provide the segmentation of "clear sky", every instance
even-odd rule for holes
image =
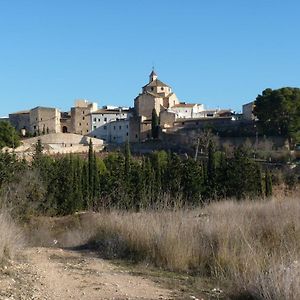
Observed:
[[[209,107],[221,107],[241,110],[241,105],[252,100],[266,87],[277,88],[284,86],[300,87],[300,1],[293,0],[114,0],[0,0],[0,116],[6,115],[10,112],[37,106],[51,106],[66,110],[72,106],[75,98],[84,98],[104,104],[132,106],[133,100],[147,81],[153,64],[160,79],[171,86],[181,101],[203,103]]]

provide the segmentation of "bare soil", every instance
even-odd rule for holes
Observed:
[[[49,299],[53,300],[60,299],[136,299],[173,299],[177,298],[172,291],[161,286],[160,282],[155,282],[143,276],[135,276],[121,266],[117,266],[106,260],[101,259],[91,252],[87,251],[78,251],[55,248],[40,248],[34,247],[23,250],[16,260],[5,266],[0,274],[0,299],[34,299],[38,300]]]

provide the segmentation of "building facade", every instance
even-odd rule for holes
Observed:
[[[254,120],[255,118],[253,113],[254,107],[254,102],[249,102],[251,103],[244,104],[242,107],[243,119],[248,120]]]
[[[9,121],[14,128],[19,132],[23,131],[21,130],[30,131],[30,111],[28,110],[24,111],[21,111],[9,114]]]
[[[147,139],[151,137],[151,125],[152,113],[154,109],[159,117],[161,112],[169,108],[174,106],[180,103],[175,93],[173,93],[171,87],[159,80],[157,75],[153,70],[149,76],[149,81],[146,85],[142,87],[142,92],[134,100],[134,113],[130,123],[131,130],[130,135],[130,142],[139,142]]]
[[[61,115],[59,110],[55,108],[41,107],[37,107],[35,108],[30,110],[30,129],[29,129],[31,133],[36,134],[57,133],[61,132],[60,119]]]
[[[97,110],[97,103],[93,103],[89,102],[86,100],[78,100],[75,102],[75,106],[71,108],[71,128],[70,132],[77,134],[86,135],[90,133],[91,132],[91,128],[90,113],[91,113]]]
[[[91,129],[90,136],[102,139],[109,143],[122,143],[126,142],[129,138],[130,124],[129,120],[132,114],[129,108],[117,107],[111,107],[107,106],[99,110],[90,113],[90,119]]]

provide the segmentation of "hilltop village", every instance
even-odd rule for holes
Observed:
[[[23,137],[26,145],[26,137],[31,139],[27,140],[28,145],[36,141],[36,137],[40,136],[43,143],[50,145],[58,152],[81,152],[80,144],[87,144],[87,138],[92,138],[95,145],[113,144],[117,145],[128,141],[132,143],[141,143],[154,139],[167,142],[169,140],[179,144],[186,142],[188,137],[193,138],[195,132],[211,127],[220,132],[234,132],[240,129],[255,130],[252,111],[253,102],[243,105],[243,114],[237,114],[230,109],[206,109],[203,104],[181,102],[169,85],[161,81],[153,69],[149,77],[149,82],[143,86],[141,91],[134,100],[134,108],[125,107],[105,106],[99,108],[98,104],[85,100],[76,100],[74,106],[68,112],[63,112],[56,108],[39,106],[29,110],[10,113],[8,120]],[[78,135],[83,136],[78,141]],[[21,150],[25,152],[24,146]]]

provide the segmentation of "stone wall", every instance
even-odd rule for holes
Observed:
[[[30,111],[30,132],[33,133],[58,133],[61,131],[60,120],[60,113],[58,109],[54,108],[37,107],[31,110]]]

